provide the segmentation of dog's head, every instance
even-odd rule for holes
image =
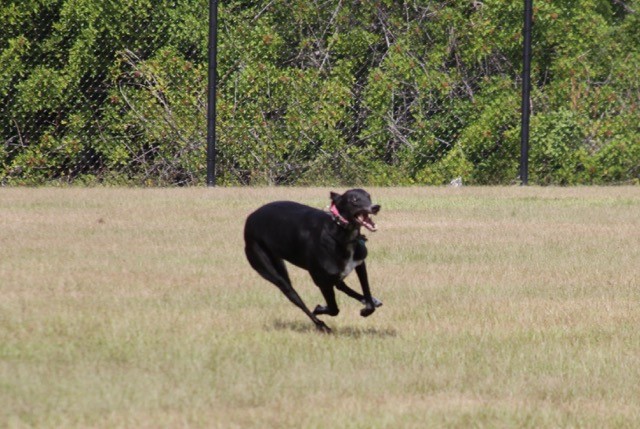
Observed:
[[[334,192],[330,193],[331,201],[331,212],[341,223],[357,227],[363,226],[371,231],[377,231],[376,226],[370,216],[378,213],[380,209],[380,205],[372,205],[370,194],[362,189],[351,189],[341,195]]]

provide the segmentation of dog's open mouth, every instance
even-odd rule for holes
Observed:
[[[374,232],[378,229],[377,228],[375,224],[367,212],[361,212],[355,216],[355,220],[361,225],[368,229],[370,231]]]

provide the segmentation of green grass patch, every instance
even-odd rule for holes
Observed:
[[[373,293],[385,303],[369,319],[359,317],[360,304],[338,294],[341,313],[335,318],[324,318],[336,333],[330,336],[316,333],[310,321],[277,290],[253,272],[244,258],[242,232],[245,216],[264,202],[288,198],[322,208],[328,201],[329,189],[310,188],[130,189],[0,189],[0,427],[31,427],[384,428],[409,427],[640,427],[640,241],[640,188],[513,188],[381,188],[369,190],[383,209],[376,220],[381,231],[369,234],[369,272]],[[306,273],[291,267],[292,283],[311,308],[323,299]],[[355,276],[347,282],[357,287]]]

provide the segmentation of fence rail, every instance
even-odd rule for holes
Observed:
[[[522,1],[405,1],[275,0],[262,2],[232,1],[219,3],[217,71],[216,182],[220,184],[444,184],[458,178],[465,184],[507,184],[519,182],[522,50]],[[205,0],[154,2],[150,0],[25,0],[4,2],[0,9],[0,185],[37,185],[50,183],[152,185],[195,185],[207,182],[207,141],[209,2]],[[530,182],[538,184],[640,183],[640,41],[638,35],[640,3],[636,0],[578,0],[570,2],[537,2],[534,10],[531,103]]]

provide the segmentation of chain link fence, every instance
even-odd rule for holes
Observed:
[[[84,183],[141,184],[194,184],[201,180],[204,161],[203,145],[206,139],[206,81],[207,2],[87,1],[17,1],[1,7],[3,32],[0,38],[0,113],[1,117],[0,180],[3,184]]]
[[[518,184],[522,50],[522,5],[520,1],[370,1],[312,0],[230,1],[219,4],[217,119],[217,183],[222,185],[255,184],[355,184],[393,185],[462,183],[477,184]],[[2,3],[0,14],[0,185],[37,185],[55,183],[136,185],[194,185],[206,182],[208,0],[21,0]],[[535,7],[530,182],[539,184],[638,183],[640,177],[639,48],[637,1],[602,0],[555,2],[541,0]]]

